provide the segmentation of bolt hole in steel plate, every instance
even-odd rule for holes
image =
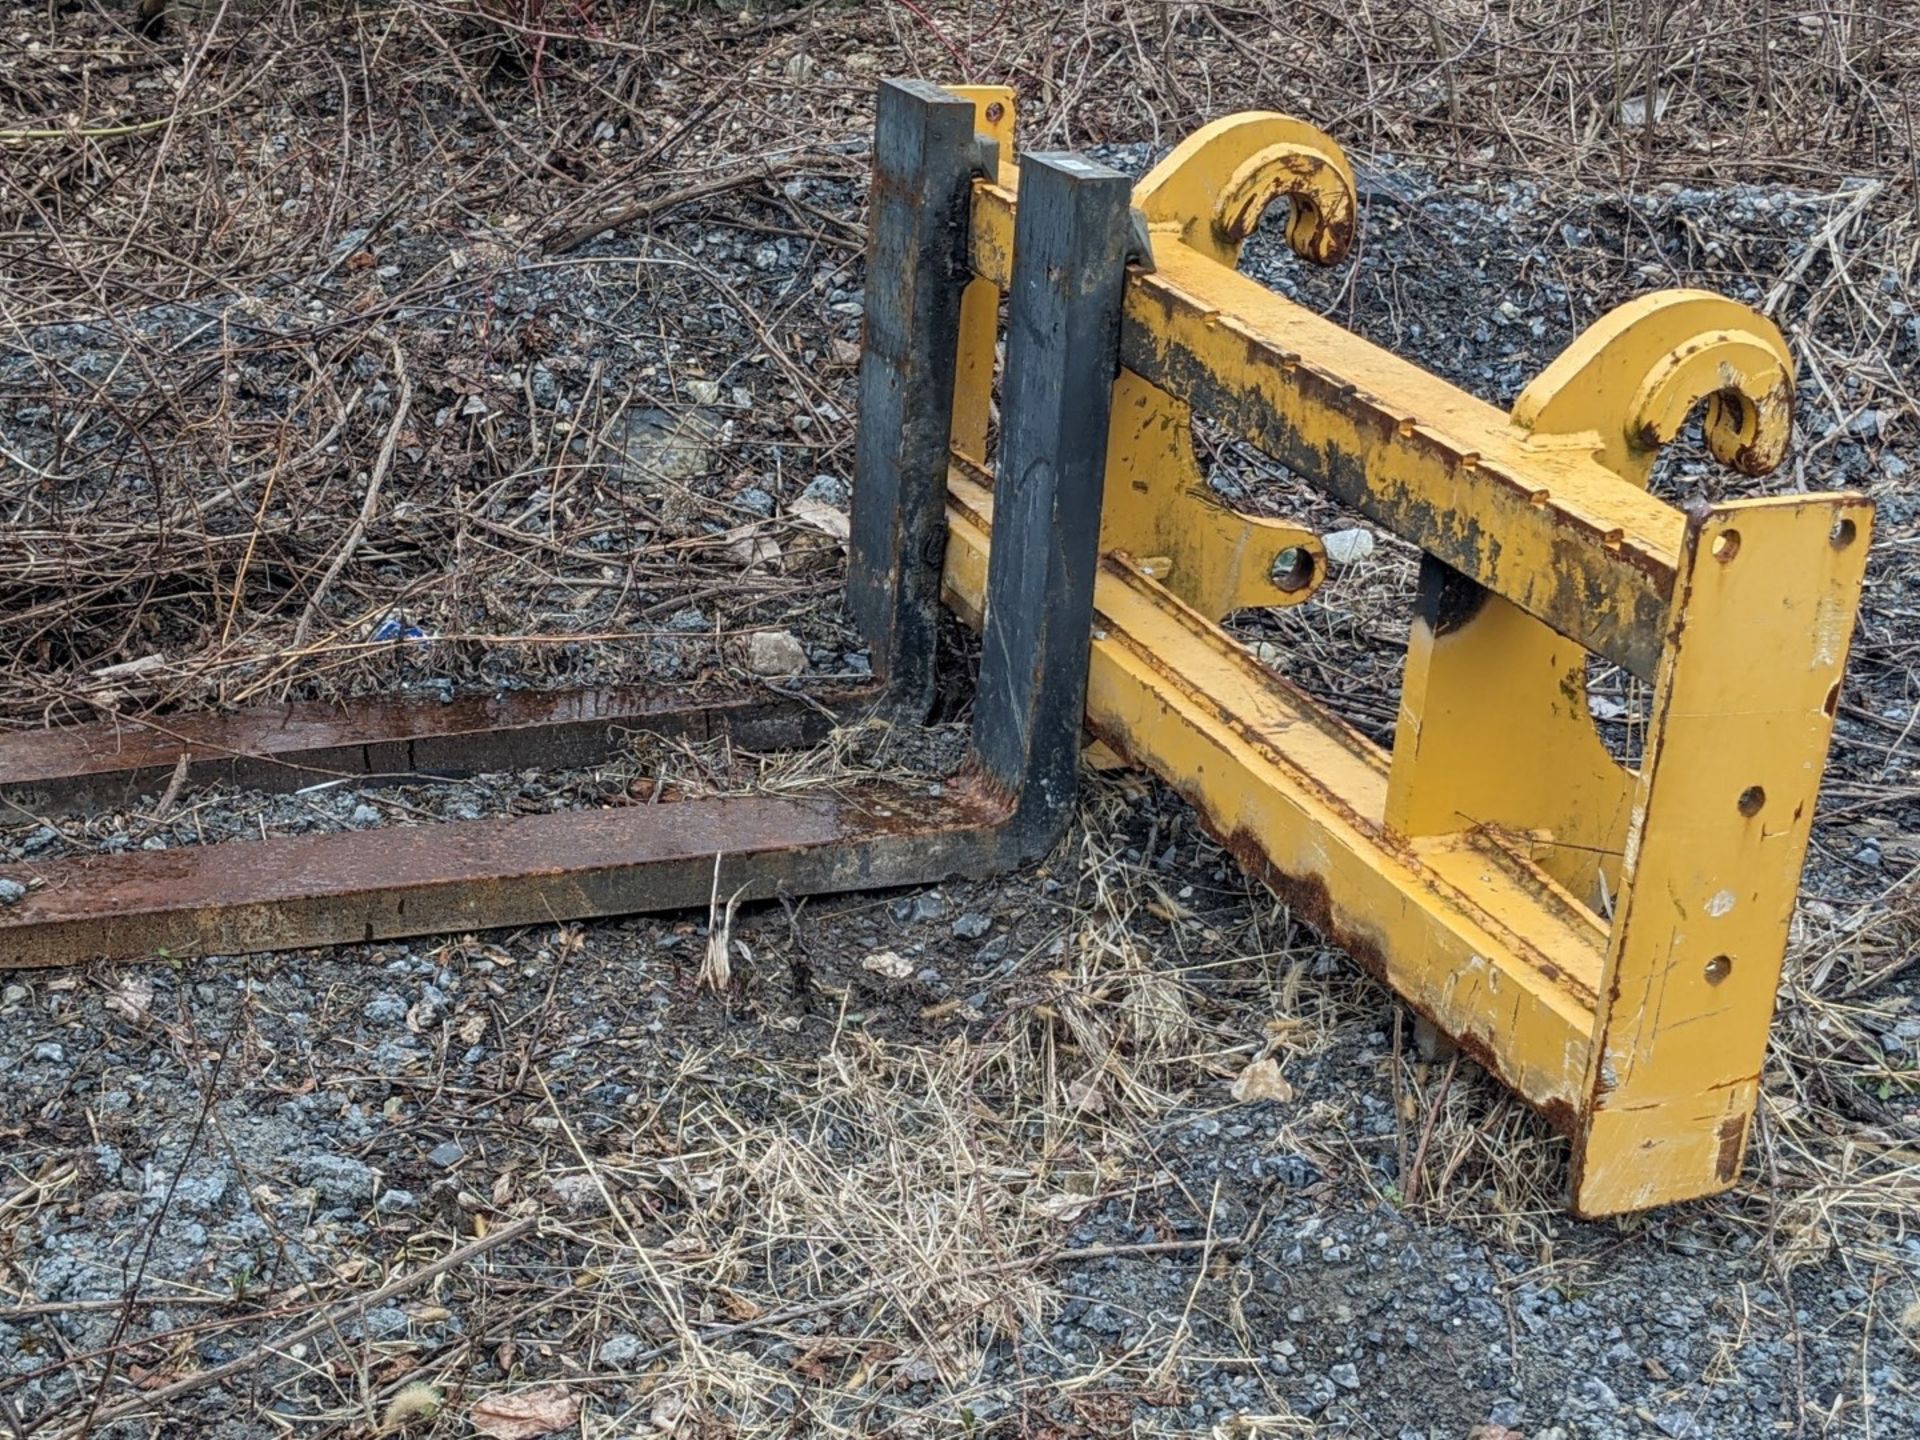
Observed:
[[[1836,520],[1830,532],[1830,543],[1835,550],[1843,550],[1850,546],[1857,537],[1857,526],[1854,520],[1843,516]]]
[[[1751,817],[1759,813],[1765,803],[1766,795],[1762,786],[1754,785],[1743,790],[1738,801],[1738,809],[1743,816]]]
[[[1718,986],[1730,976],[1733,966],[1733,962],[1730,956],[1722,954],[1714,957],[1707,962],[1704,968],[1704,977],[1710,985]]]
[[[1730,562],[1738,553],[1741,542],[1740,533],[1732,528],[1721,532],[1713,538],[1710,549],[1713,556],[1722,562]]]
[[[1313,582],[1315,575],[1315,560],[1311,551],[1299,546],[1290,546],[1277,553],[1270,570],[1270,576],[1275,586],[1284,592],[1293,593],[1309,587]]]

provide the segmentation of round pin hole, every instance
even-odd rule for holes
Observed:
[[[1737,802],[1739,811],[1745,817],[1753,817],[1764,807],[1766,796],[1763,787],[1753,784],[1742,791]]]
[[[1831,528],[1829,537],[1831,546],[1836,550],[1845,550],[1857,539],[1858,529],[1855,520],[1844,516],[1837,519]]]
[[[1006,113],[1004,103],[997,101],[993,101],[985,108],[985,116],[989,123],[998,124],[1004,117]]]
[[[1284,592],[1292,593],[1307,588],[1314,580],[1316,566],[1313,552],[1301,546],[1290,546],[1277,553],[1270,569],[1270,577],[1274,585]]]
[[[1716,535],[1711,542],[1710,550],[1712,555],[1723,563],[1731,561],[1739,551],[1741,540],[1739,532],[1733,529],[1727,529]]]
[[[1725,981],[1729,976],[1733,967],[1731,956],[1722,954],[1714,957],[1707,962],[1704,968],[1704,976],[1709,984],[1716,986]]]

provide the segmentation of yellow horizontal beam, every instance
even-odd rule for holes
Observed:
[[[1343,947],[1469,1048],[1488,1068],[1563,1126],[1572,1126],[1579,1108],[1606,936],[1597,919],[1512,848],[1490,835],[1454,836],[1413,846],[1384,830],[1387,758],[1376,746],[1255,662],[1229,636],[1120,558],[1109,556],[1096,582],[1088,703],[1088,725],[1111,747],[1159,774],[1195,806],[1213,833],[1326,937]],[[944,586],[949,604],[970,623],[979,624],[991,531],[992,493],[962,466],[949,474],[949,532]]]
[[[1536,441],[1493,407],[1206,257],[1167,233],[1154,234],[1155,271],[1135,274],[1128,286],[1121,350],[1122,364],[1353,507],[1576,641],[1645,679],[1656,670],[1684,531],[1684,516],[1598,463],[1599,435]],[[1003,287],[1010,272],[1014,192],[1002,184],[977,182],[972,216],[972,265],[979,275]]]

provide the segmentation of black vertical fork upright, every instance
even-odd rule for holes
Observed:
[[[1017,814],[1007,830],[1011,864],[1044,856],[1066,823],[1074,795],[1086,693],[1105,461],[1128,247],[1130,185],[1124,174],[1072,154],[1034,154],[1023,158],[1008,309],[1007,358],[974,735],[975,755],[990,781],[1017,794]]]
[[[972,103],[922,80],[883,81],[877,97],[862,348],[858,381],[859,415],[849,543],[848,604],[870,650],[873,669],[886,686],[885,709],[909,723],[924,719],[933,699],[940,587],[945,551],[945,495],[963,291],[971,276],[967,253],[968,217],[976,160]]]

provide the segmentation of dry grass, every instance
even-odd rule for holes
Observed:
[[[789,237],[851,287],[862,238],[856,204],[870,86],[886,72],[1015,82],[1033,146],[1173,140],[1218,113],[1255,104],[1307,114],[1362,156],[1398,155],[1461,182],[1515,174],[1627,196],[1660,184],[1765,181],[1826,190],[1836,174],[1872,177],[1763,288],[1809,369],[1794,485],[1818,480],[1828,432],[1873,407],[1908,436],[1920,414],[1889,301],[1915,298],[1920,25],[1902,6],[1569,0],[1367,5],[1079,3],[1038,18],[1005,3],[711,7],[527,0],[334,7],[287,3],[180,7],[164,42],[140,40],[120,5],[48,25],[42,5],[14,5],[4,24],[44,47],[0,56],[0,499],[0,723],[418,684],[575,683],[644,674],[644,643],[687,606],[708,614],[685,684],[737,683],[736,633],[773,621],[836,634],[835,584],[805,526],[741,509],[747,484],[850,469],[848,327],[816,292],[733,286],[691,251],[679,220]],[[1193,897],[1153,866],[1159,801],[1134,781],[1097,782],[1070,850],[1052,863],[1071,914],[1018,959],[1027,985],[986,1033],[965,1043],[839,1027],[817,1057],[721,1042],[658,1078],[615,1137],[575,1135],[565,1102],[547,1104],[544,1165],[471,1213],[543,1212],[553,1263],[512,1302],[556,1315],[580,1382],[627,1381],[611,1429],[711,1433],[949,1433],[979,1396],[981,1356],[1051,1313],[1070,1267],[1106,1258],[1066,1238],[1088,1205],[1179,1186],[1159,1126],[1211,1105],[1256,1057],[1295,1074],[1390,1022],[1381,991],[1335,966],[1263,896]],[[1897,986],[1920,938],[1909,881],[1813,903],[1795,931],[1749,1179],[1704,1222],[1762,1235],[1781,1274],[1828,1259],[1870,1274],[1920,1210],[1909,1070],[1892,1065],[1874,1038],[1907,1007]],[[1278,1118],[1272,1148],[1312,1157],[1435,1225],[1459,1225],[1557,1264],[1564,1145],[1470,1067],[1423,1059],[1397,1018],[1380,1070],[1397,1106],[1390,1165],[1330,1078]],[[874,729],[795,757],[642,746],[631,772],[686,793],[803,792],[927,772],[929,757]],[[1392,651],[1411,562],[1390,554],[1292,641],[1296,661],[1376,731],[1392,721],[1391,694],[1346,662]],[[1899,727],[1827,789],[1830,810],[1904,833],[1918,796]],[[457,1391],[478,1345],[457,1345],[384,1378],[343,1383],[336,1428],[363,1427],[420,1383]],[[1154,1393],[1192,1356],[1184,1318],[1075,1387],[1094,1426],[1107,1392]],[[1870,594],[1858,663],[1896,695],[1920,630],[1891,582]],[[632,463],[627,411],[639,405],[677,426],[730,426],[693,474]],[[535,363],[570,357],[589,401],[561,426],[531,391]],[[734,990],[729,897],[716,891],[706,981]],[[367,642],[377,622],[399,612],[442,637],[429,653]],[[644,1337],[640,1358],[602,1365],[593,1347],[613,1330]],[[54,1173],[8,1197],[24,1216],[60,1201]],[[1212,1259],[1254,1215],[1179,1244]],[[788,193],[794,176],[845,187],[840,205]],[[1277,1407],[1235,1434],[1296,1433]],[[591,245],[576,237],[621,214],[639,218]],[[1201,1281],[1232,1294],[1234,1268],[1200,1266]],[[702,322],[663,340],[659,315]]]
[[[1158,1214],[1183,1186],[1177,1157],[1155,1153],[1155,1126],[1214,1089],[1255,1051],[1298,1057],[1323,1048],[1334,1014],[1301,988],[1305,952],[1283,990],[1319,1018],[1222,1006],[1205,981],[1218,962],[1181,963],[1181,945],[1248,939],[1205,930],[1148,872],[1105,849],[1097,822],[1078,832],[1078,894],[1056,932],[1019,969],[1034,980],[985,1035],[933,1043],[879,1039],[860,1030],[851,991],[824,991],[840,1016],[824,1054],[782,1058],[736,1042],[690,1055],[652,1086],[618,1139],[564,1155],[540,1179],[548,1191],[587,1199],[583,1213],[555,1231],[582,1248],[589,1282],[577,1333],[659,1336],[658,1343],[618,1367],[643,1377],[617,1427],[668,1418],[691,1433],[776,1434],[949,1433],[976,1409],[995,1413],[1058,1400],[1057,1382],[1035,1354],[1027,1393],[982,1379],[992,1346],[1042,1347],[1067,1272],[1080,1265],[1149,1254],[1236,1255],[1259,1217],[1214,1224],[1206,1195],[1183,1197],[1211,1220],[1199,1239],[1076,1246],[1067,1231],[1081,1217],[1114,1200]],[[1117,1396],[1166,1391],[1190,1357],[1181,1328],[1115,1354],[1070,1388],[1088,1392],[1089,1415]],[[1174,918],[1167,954],[1148,949],[1141,923],[1150,908]],[[1136,782],[1098,788],[1091,805],[1127,809]],[[1294,1424],[1279,1414],[1249,1419],[1250,1433],[1280,1433]],[[1242,918],[1249,931],[1287,923],[1270,913]],[[1236,962],[1260,971],[1287,952]]]

